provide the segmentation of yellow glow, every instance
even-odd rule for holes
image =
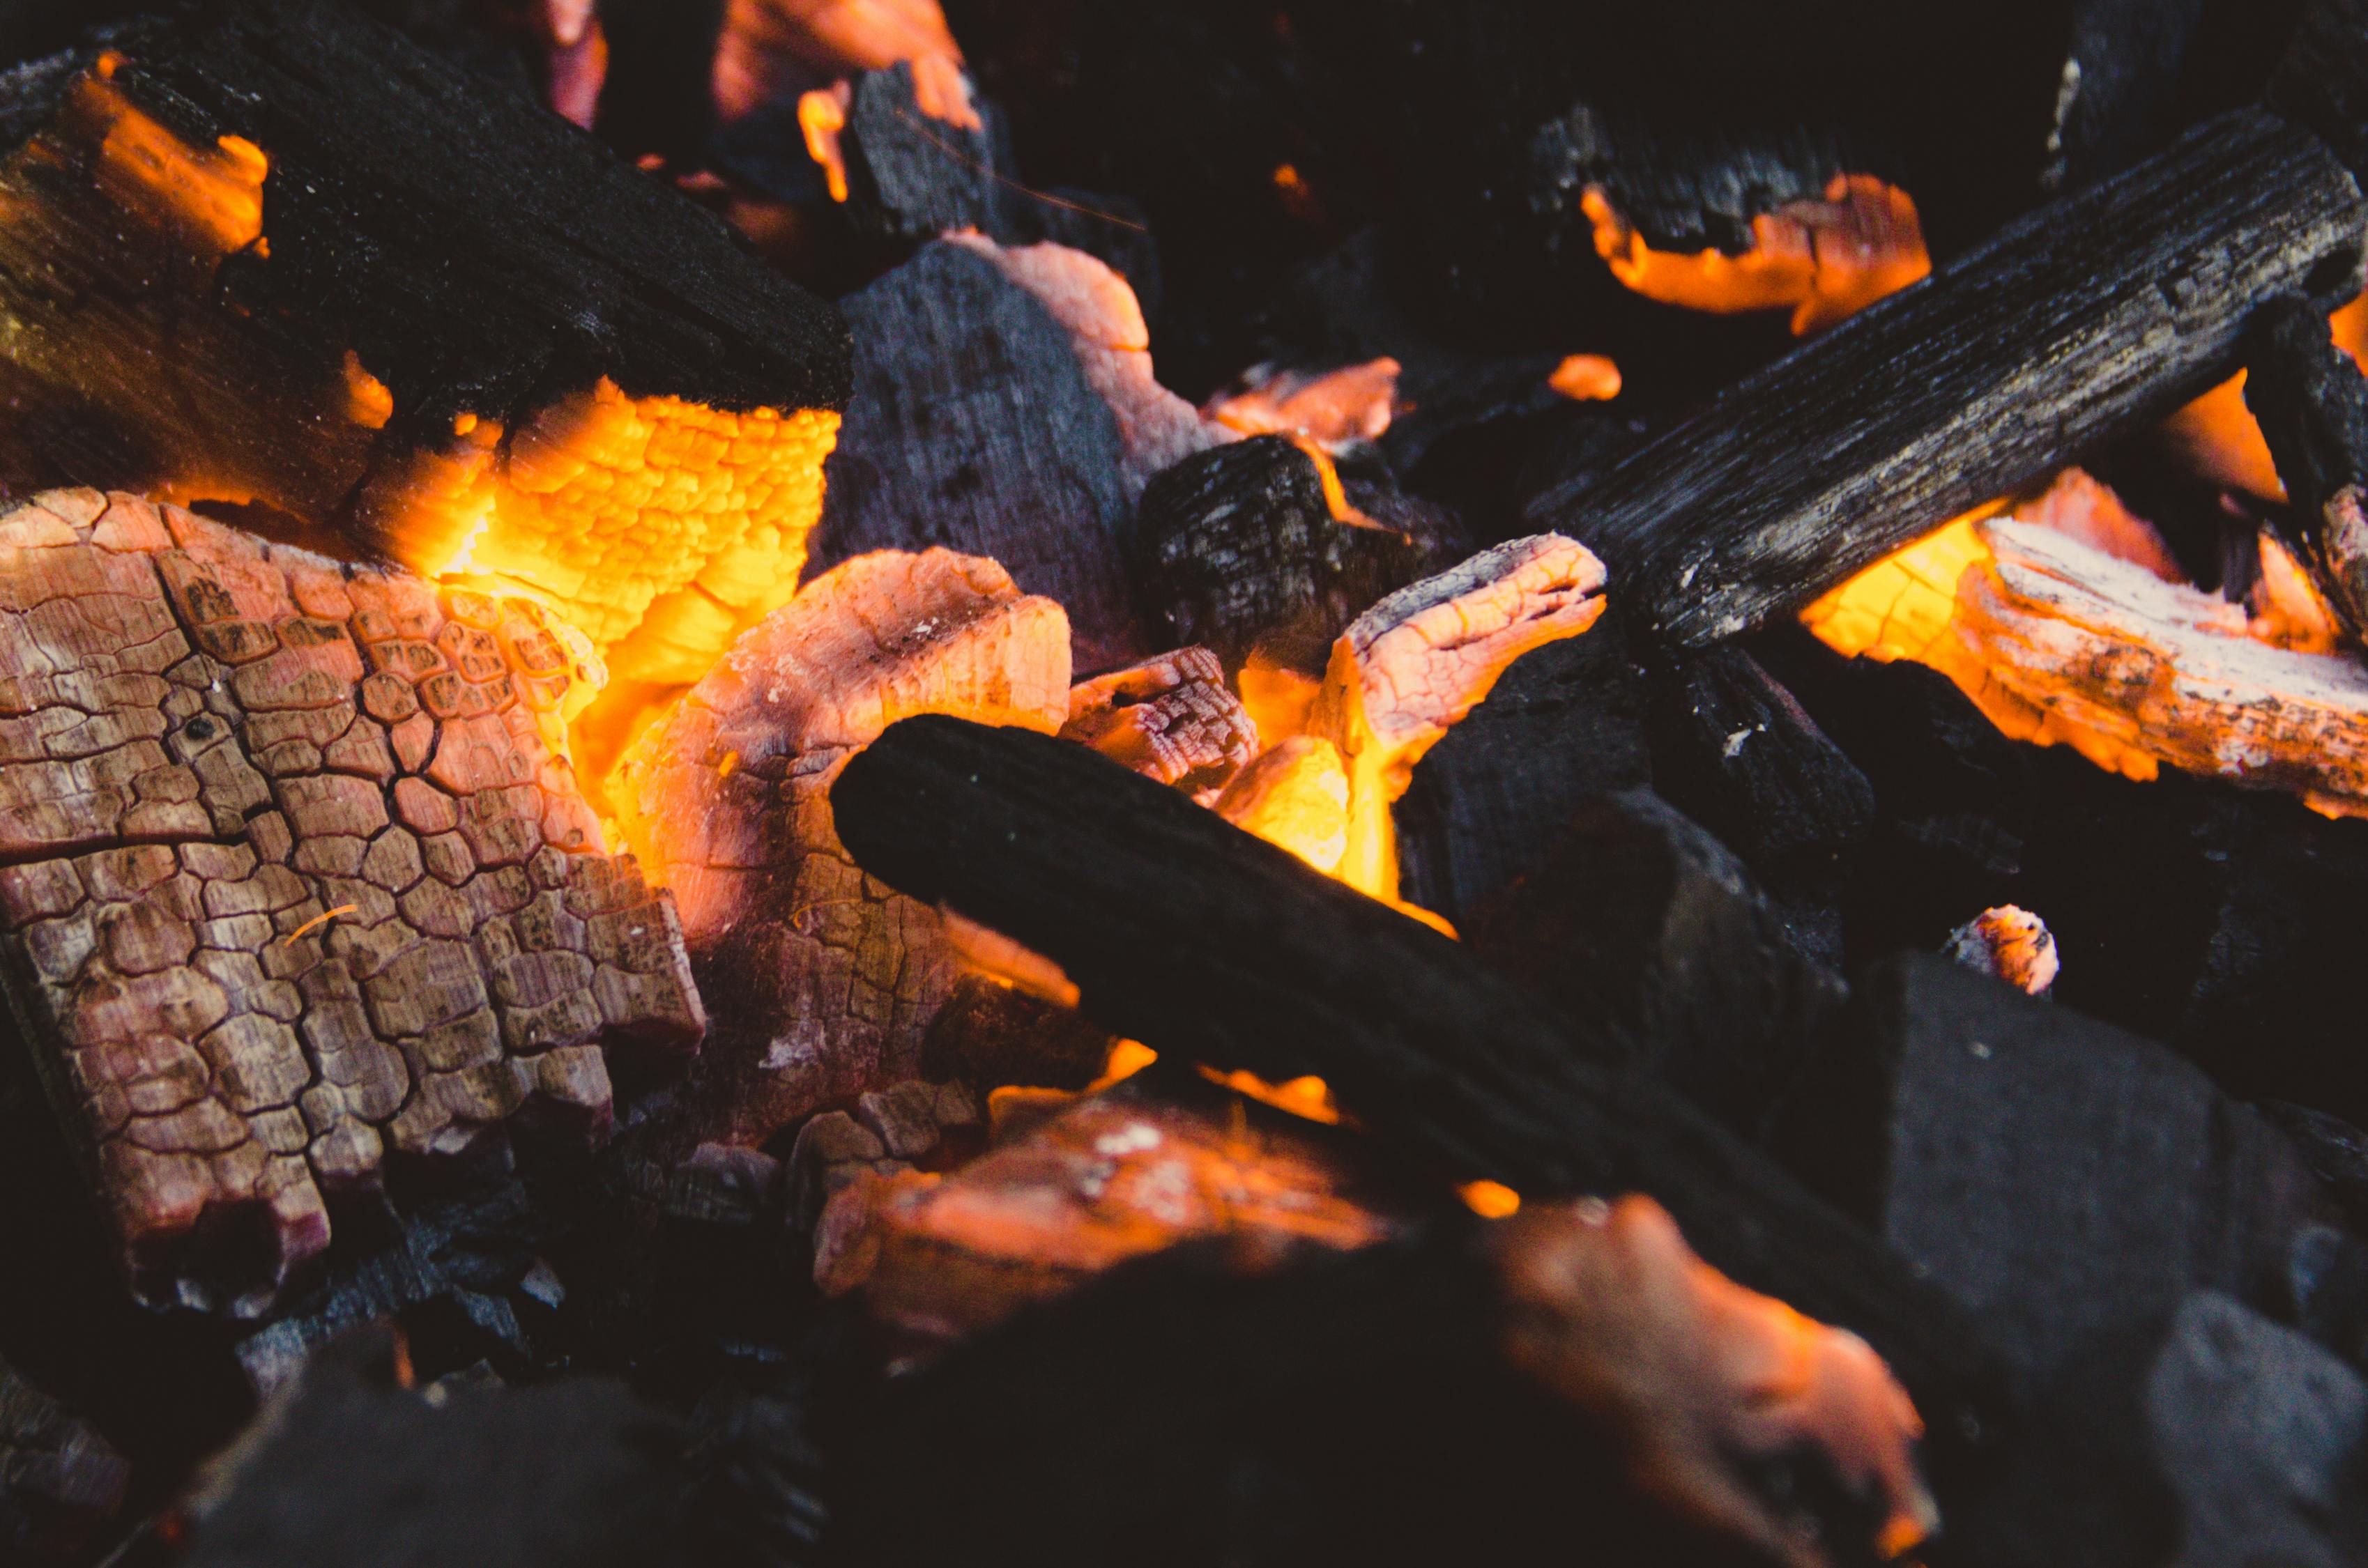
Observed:
[[[1800,616],[1804,624],[1823,642],[1846,656],[1864,655],[1882,661],[1921,658],[1945,630],[1953,613],[1957,584],[1966,567],[1991,557],[1975,525],[2004,509],[2002,502],[1953,520],[1933,533],[1867,568],[1809,606]]]

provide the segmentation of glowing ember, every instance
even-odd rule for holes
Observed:
[[[2050,990],[2061,969],[2055,937],[2040,917],[2017,906],[2006,905],[1991,908],[1952,934],[1945,950],[1951,959],[1970,970],[1992,976],[2035,996]]]
[[[1240,435],[1292,434],[1329,446],[1378,439],[1387,431],[1395,413],[1401,366],[1395,358],[1386,358],[1315,374],[1301,371],[1263,369],[1251,372],[1247,389],[1215,397],[1203,410],[1204,416]]]
[[[1822,202],[1795,202],[1753,218],[1753,246],[1738,256],[1712,249],[1691,255],[1654,251],[1599,187],[1591,187],[1582,196],[1582,208],[1593,225],[1596,248],[1622,285],[1665,304],[1715,313],[1735,313],[1789,307],[1796,336],[1819,331],[1930,275],[1930,264],[1915,204],[1907,193],[1870,176],[1841,174],[1832,181]]]
[[[2175,453],[2189,467],[2222,487],[2273,503],[2286,497],[2267,443],[2245,402],[2246,372],[2241,372],[2191,403],[2166,420],[2162,428]],[[2368,366],[2368,296],[2343,306],[2329,318],[2332,342],[2355,360]]]
[[[1575,401],[1609,401],[1618,397],[1622,388],[1622,377],[1616,363],[1604,356],[1581,354],[1566,357],[1547,379],[1551,390]]]

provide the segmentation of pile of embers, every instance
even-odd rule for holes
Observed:
[[[163,15],[1,16],[0,393],[0,1562],[17,1565],[1616,1562],[2338,1565],[2368,1554],[2368,1091],[2351,967],[2368,941],[2367,0],[2016,0],[1903,22],[1888,4],[1214,3],[212,0]]]

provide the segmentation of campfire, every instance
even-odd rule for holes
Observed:
[[[1359,5],[1072,6],[994,0],[113,1],[0,35],[0,1562],[12,1565],[1223,1563],[2341,1564],[2368,1553],[2368,1074],[2349,1035],[2368,866],[2368,13],[2359,0],[1938,8]]]

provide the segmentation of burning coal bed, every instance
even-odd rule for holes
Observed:
[[[767,1568],[1493,1562],[2328,1568],[2368,1559],[2368,2],[2019,0],[1905,19],[1879,5],[939,0],[205,0],[1,10],[0,562],[0,1564],[30,1568]]]

